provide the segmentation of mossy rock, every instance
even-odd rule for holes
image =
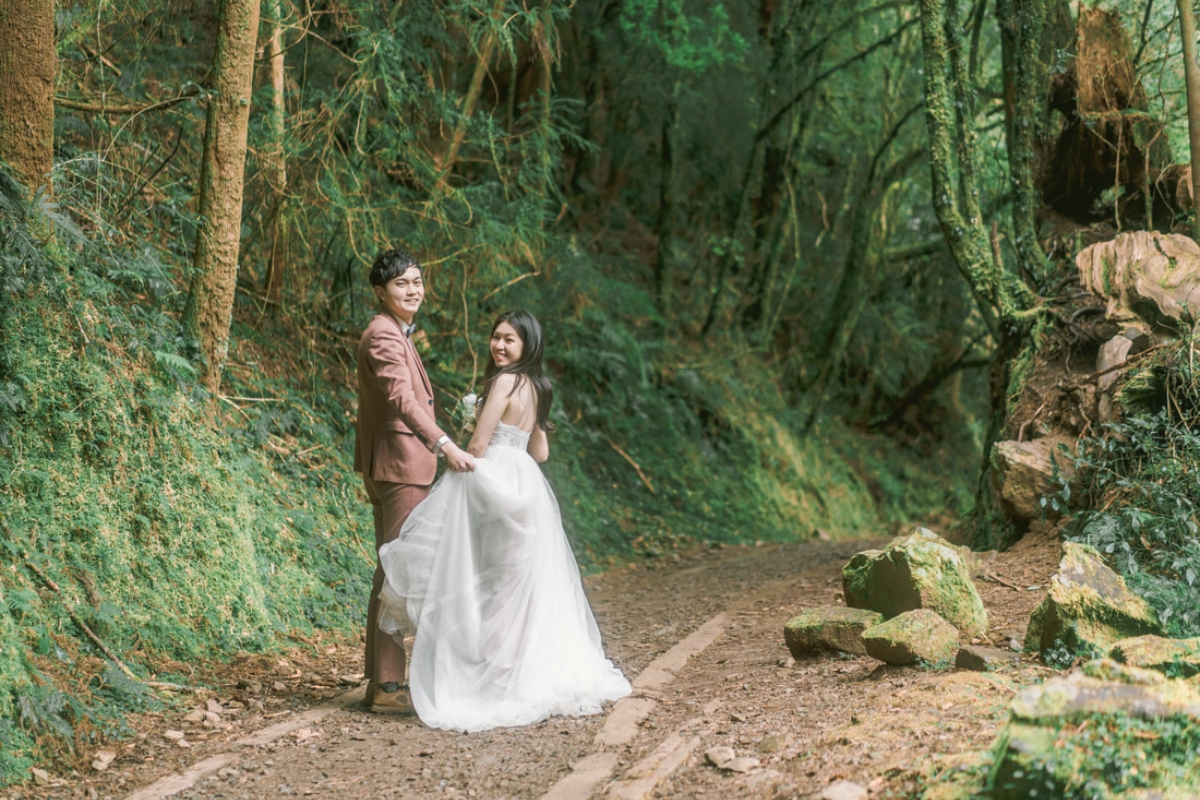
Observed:
[[[969,637],[983,636],[987,628],[987,614],[959,549],[927,529],[918,527],[913,533],[892,542],[885,549],[863,551],[852,557],[842,570],[844,598],[848,606],[876,611],[890,619],[904,612],[919,609],[931,610]]]
[[[916,609],[901,614],[867,630],[862,634],[862,641],[868,655],[886,663],[897,665],[909,665],[923,661],[932,663],[949,661],[957,652],[959,633],[954,626],[929,609]]]
[[[1179,677],[1189,677],[1200,673],[1200,637],[1185,639],[1172,639],[1153,635],[1126,638],[1114,644],[1109,653],[1111,658],[1118,662]]]
[[[1109,714],[1127,714],[1145,718],[1159,718],[1173,715],[1190,717],[1200,722],[1200,693],[1185,681],[1169,679],[1157,672],[1125,666],[1108,659],[1100,659],[1086,665],[1084,670],[1048,680],[1042,684],[1024,689],[1014,697],[1010,708],[1013,718],[1024,722],[1039,723],[1055,720],[1081,722],[1091,716]]]
[[[1147,603],[1128,589],[1123,579],[1107,566],[1098,552],[1090,546],[1066,541],[1058,570],[1051,580],[1046,598],[1032,613],[1025,640],[1025,651],[1042,652],[1052,648],[1064,647],[1073,652],[1107,653],[1117,641],[1131,637],[1162,633],[1161,625]]]
[[[793,657],[797,659],[822,653],[843,652],[859,655],[867,655],[861,639],[862,633],[869,628],[883,622],[883,616],[877,612],[840,606],[824,606],[806,610],[786,624],[784,631],[785,640]]]
[[[1200,734],[1200,693],[1185,681],[1166,677],[1160,673],[1122,665],[1110,659],[1098,659],[1064,677],[1058,677],[1020,691],[1011,703],[1011,718],[993,748],[994,764],[986,796],[997,798],[1057,797],[1124,798],[1133,796],[1167,798],[1200,797],[1200,772],[1195,745]],[[1135,789],[1146,793],[1137,796],[1129,792]]]
[[[1048,800],[1058,800],[1066,795],[1066,790],[1072,778],[1082,766],[1083,755],[1072,751],[1056,752],[1057,731],[1051,729],[1020,723],[1009,723],[1002,732],[996,746],[997,758],[989,780],[992,790],[989,796],[997,800],[1027,800],[1037,798]]]

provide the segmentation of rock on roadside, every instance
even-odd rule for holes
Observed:
[[[1173,639],[1152,635],[1147,635],[1120,640],[1109,650],[1109,656],[1118,662],[1145,669],[1150,669],[1180,677],[1189,677],[1200,673],[1200,637],[1184,639]]]
[[[1107,653],[1116,642],[1129,637],[1161,633],[1161,627],[1147,603],[1128,589],[1123,579],[1106,565],[1098,552],[1093,547],[1065,541],[1058,571],[1050,580],[1047,596],[1032,613],[1025,641],[1025,651],[1042,652],[1055,647],[1064,647],[1073,652],[1091,650],[1098,653]]]
[[[877,611],[889,619],[907,611],[918,609],[931,610],[969,637],[983,636],[987,629],[987,614],[959,550],[927,528],[917,528],[913,533],[892,542],[884,549],[863,551],[852,557],[842,570],[844,595],[847,606]]]
[[[784,638],[793,657],[798,660],[804,657],[832,652],[843,652],[859,655],[867,654],[861,639],[863,631],[885,621],[883,615],[875,611],[839,606],[824,606],[806,610],[785,625]]]
[[[954,626],[929,609],[916,609],[903,613],[864,632],[862,638],[867,654],[881,661],[895,665],[910,665],[922,661],[933,663],[947,661],[953,657],[957,649],[959,632]]]

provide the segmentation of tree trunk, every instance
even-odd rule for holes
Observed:
[[[1196,200],[1200,195],[1200,68],[1196,60],[1196,30],[1191,0],[1177,0],[1180,16],[1186,79],[1191,171],[1193,204],[1192,237],[1195,241],[1200,242],[1200,204]]]
[[[666,314],[666,296],[669,275],[673,262],[673,245],[672,241],[673,217],[674,154],[672,144],[672,137],[677,121],[678,106],[674,93],[663,112],[660,135],[660,170],[659,201],[655,224],[655,231],[657,240],[653,278],[653,297],[655,305],[660,313]],[[681,84],[677,79],[675,83],[675,94]]]
[[[56,71],[54,4],[48,0],[0,0],[0,137],[0,159],[11,167],[15,176],[31,190],[35,190],[47,182],[52,167],[54,106],[53,95]]]
[[[996,249],[992,247],[979,206],[973,167],[976,158],[973,116],[965,51],[961,37],[957,0],[920,0],[926,99],[926,121],[929,136],[933,205],[955,264],[971,289],[996,344],[991,371],[991,411],[984,449],[984,459],[972,518],[971,545],[995,548],[1009,543],[1011,534],[999,512],[990,469],[991,447],[1004,426],[1014,360],[1030,337],[1033,297],[1026,286],[1007,273]]]
[[[1045,272],[1045,258],[1038,243],[1036,213],[1041,204],[1041,193],[1036,174],[1038,160],[1037,147],[1044,135],[1045,114],[1049,72],[1045,50],[1047,27],[1057,0],[998,0],[996,10],[1001,32],[1007,149],[1012,197],[1012,242],[1018,258],[1018,268],[1023,275],[1043,277]]]
[[[265,55],[271,89],[271,107],[268,113],[269,150],[264,159],[264,170],[269,188],[269,209],[268,226],[269,253],[266,286],[266,296],[270,304],[270,313],[276,314],[280,307],[283,274],[287,260],[287,235],[284,222],[284,212],[286,200],[287,173],[285,147],[285,61],[283,43],[283,19],[282,0],[268,0],[267,11],[270,30]]]
[[[260,9],[259,0],[221,0],[212,72],[214,83],[207,110],[203,161],[201,171],[199,207],[200,226],[197,235],[193,274],[183,320],[186,332],[198,342],[205,360],[201,373],[202,382],[214,395],[219,388],[222,369],[226,359],[238,264],[247,133]]]
[[[436,185],[436,190],[439,194],[445,190],[458,157],[459,151],[466,138],[470,121],[478,103],[484,80],[487,76],[489,63],[497,43],[497,36],[494,31],[489,31],[485,34],[476,57],[476,64],[466,96],[463,101],[460,118],[454,130],[446,154],[440,161],[439,167],[441,173]],[[490,24],[500,25],[505,0],[498,0],[490,15]]]

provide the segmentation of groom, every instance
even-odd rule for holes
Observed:
[[[413,256],[400,248],[379,254],[368,277],[381,304],[380,313],[374,317],[362,335],[357,353],[359,397],[354,470],[360,472],[373,509],[376,549],[395,538],[410,512],[427,496],[435,475],[438,455],[444,456],[452,471],[473,471],[473,457],[458,447],[435,423],[433,389],[411,338],[414,318],[425,296],[421,266]],[[406,656],[403,647],[378,629],[379,593],[385,578],[377,560],[367,614],[365,675],[369,682],[363,704],[373,712],[409,714],[415,713],[404,681]]]

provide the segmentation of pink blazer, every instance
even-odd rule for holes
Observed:
[[[368,475],[372,481],[425,485],[432,483],[436,473],[437,457],[431,449],[444,432],[436,425],[433,390],[415,347],[403,331],[399,322],[387,312],[380,312],[371,321],[362,335],[357,352],[359,395],[355,453],[355,470]]]

